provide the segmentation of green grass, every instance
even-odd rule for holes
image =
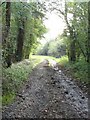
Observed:
[[[9,93],[3,96],[2,99],[3,105],[6,105],[12,102],[13,102],[13,101],[15,97],[15,92],[10,92],[12,93]]]
[[[61,58],[56,61],[62,66],[64,66],[69,62],[68,57],[69,56],[62,56]]]
[[[12,102],[14,99],[16,95],[16,94],[22,85],[28,78],[28,77],[32,70],[40,61],[36,60],[34,61],[33,59],[31,60],[28,59],[23,61],[12,65],[11,68],[3,69],[3,74],[2,87],[3,91],[2,102],[3,105],[6,105]]]
[[[70,63],[67,56],[62,56],[58,61],[58,63],[66,69],[68,69],[69,73],[75,78],[80,80],[81,82],[90,83],[90,82],[88,78],[88,66],[86,61],[85,63],[85,60],[83,58],[78,61],[74,62],[75,63]]]
[[[35,63],[36,61],[36,65],[38,62],[41,62],[46,59],[48,60],[51,59],[56,61],[57,63],[59,60],[59,58],[57,58],[50,56],[46,56],[36,55],[32,55],[28,58],[31,58]]]
[[[71,73],[74,77],[78,79],[82,82],[84,82],[88,84],[89,83],[90,83],[89,79],[88,78],[88,68],[87,61],[86,63],[83,59],[78,61],[77,61],[74,63],[69,63],[66,65],[66,69],[67,67],[71,72]]]

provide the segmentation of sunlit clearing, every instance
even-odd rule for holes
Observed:
[[[59,17],[57,17],[59,16],[54,13],[50,14],[49,12],[47,15],[48,20],[47,18],[44,22],[44,23],[48,30],[48,31],[49,32],[44,35],[45,39],[44,37],[41,41],[42,44],[44,44],[49,41],[54,39],[60,34],[62,34],[65,27],[65,24],[63,20]]]

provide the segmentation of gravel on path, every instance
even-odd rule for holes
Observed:
[[[45,66],[46,62],[44,61],[38,65],[32,72],[29,79],[23,87],[23,88],[18,94],[15,101],[10,105],[5,108],[2,113],[2,117],[5,118],[28,118],[88,118],[88,99],[83,93],[79,87],[75,84],[73,80],[66,76],[61,70],[56,67],[58,66],[53,65],[53,61],[51,65],[52,66],[46,65]]]

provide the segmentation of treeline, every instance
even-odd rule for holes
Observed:
[[[24,2],[2,2],[2,5],[1,3],[0,7],[2,7],[2,57],[3,67],[10,67],[13,62],[17,62],[22,60],[28,58],[31,51],[35,48],[36,48],[38,43],[39,43],[38,38],[42,38],[44,33],[46,32],[46,29],[43,23],[44,11],[43,7],[37,2],[32,2],[28,3]]]
[[[90,44],[88,36],[89,36],[88,27],[88,20],[89,22],[88,18],[89,8],[90,6],[88,2],[67,2],[65,1],[63,2],[59,0],[56,1],[58,2],[52,1],[48,1],[48,10],[52,11],[50,12],[55,12],[60,17],[64,19],[62,20],[64,20],[66,24],[66,28],[65,28],[62,36],[66,39],[62,39],[67,43],[65,44],[66,48],[66,53],[68,56],[70,62],[74,62],[78,60],[83,57],[87,63],[90,63]]]
[[[4,2],[0,5],[2,8],[2,51],[3,67],[7,67],[11,66],[12,62],[16,62],[20,61],[25,58],[29,58],[28,57],[31,51],[36,47],[37,47],[38,42],[39,42],[37,38],[41,38],[46,31],[46,29],[44,25],[43,24],[43,19],[45,15],[44,15],[46,11],[53,12],[57,13],[58,16],[62,17],[66,24],[66,28],[63,33],[63,41],[65,42],[64,46],[61,45],[60,40],[62,38],[58,37],[60,38],[54,42],[56,44],[53,44],[53,40],[49,45],[47,42],[46,48],[47,46],[49,47],[48,52],[43,54],[51,55],[57,57],[59,57],[64,54],[62,54],[63,49],[65,49],[67,56],[68,54],[69,61],[74,62],[78,60],[79,60],[79,58],[83,57],[88,64],[90,61],[90,43],[88,37],[89,39],[89,27],[88,23],[89,19],[88,15],[89,11],[89,2],[63,2],[59,0],[56,1],[58,2],[52,1],[45,1],[41,3],[43,4],[36,2],[32,2],[28,3],[22,2]],[[46,49],[45,47],[42,49]],[[44,50],[41,52],[45,52]],[[56,54],[57,51],[57,56]],[[44,53],[39,53],[42,54]]]
[[[66,55],[66,45],[64,41],[63,37],[60,36],[60,35],[54,40],[52,40],[48,42],[43,46],[41,45],[37,50],[36,54],[40,55],[51,56],[58,58],[60,58],[62,56]]]

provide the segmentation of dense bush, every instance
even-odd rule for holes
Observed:
[[[74,64],[70,64],[70,66],[69,66],[71,69],[75,78],[77,78],[86,83],[88,83],[90,81],[88,80],[88,65],[87,62],[84,61],[83,59],[75,62]],[[70,66],[71,66],[71,67]]]
[[[16,94],[20,88],[23,83],[27,80],[30,73],[31,72],[34,65],[32,61],[28,60],[25,60],[23,61],[12,65],[11,68],[6,68],[8,69],[3,68],[3,72],[2,85],[2,91],[3,89],[2,96],[2,101],[3,105],[10,103],[15,97]]]

